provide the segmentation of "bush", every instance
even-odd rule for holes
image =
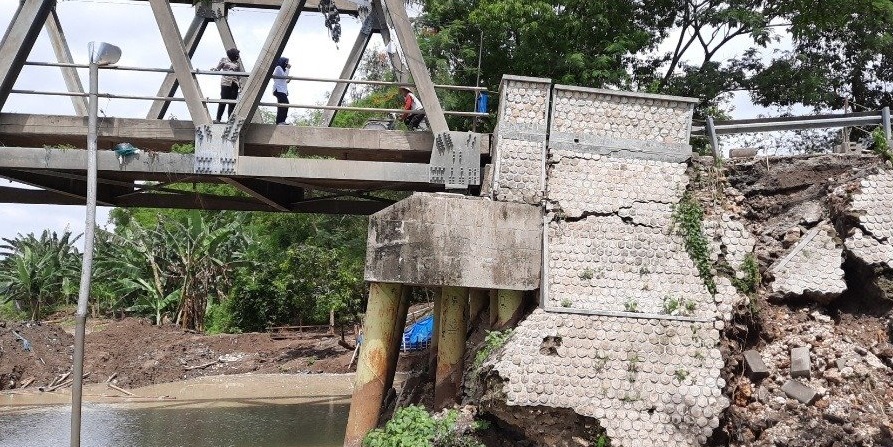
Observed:
[[[457,429],[458,412],[450,409],[443,418],[432,417],[422,406],[411,405],[406,407],[398,409],[391,420],[381,429],[376,429],[370,432],[363,440],[363,447],[484,447],[482,443],[469,436],[462,433]]]

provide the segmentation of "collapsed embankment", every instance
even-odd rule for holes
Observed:
[[[709,158],[694,159],[689,166],[687,192],[703,211],[701,226],[707,244],[710,274],[722,292],[739,298],[717,302],[721,375],[721,394],[728,404],[719,416],[719,426],[705,431],[706,439],[678,445],[741,446],[893,446],[893,287],[893,248],[893,206],[893,174],[874,157],[822,155],[730,161],[718,166]],[[539,310],[527,315],[515,337],[534,337],[540,352],[526,356],[518,351],[526,342],[509,338],[507,349],[497,350],[487,363],[475,358],[490,346],[484,336],[489,328],[485,314],[473,324],[467,348],[463,404],[475,406],[475,413],[492,424],[480,437],[489,446],[514,445],[581,446],[608,445],[603,418],[590,416],[619,411],[629,420],[629,430],[662,434],[649,424],[687,424],[702,417],[698,396],[668,404],[681,409],[677,419],[660,399],[655,406],[652,394],[611,391],[618,380],[604,378],[617,372],[620,390],[636,390],[643,374],[651,374],[649,362],[639,362],[636,353],[593,351],[595,358],[567,359],[584,381],[588,377],[578,369],[593,368],[596,383],[607,384],[604,397],[584,399],[589,407],[573,408],[573,397],[557,392],[578,379],[562,372],[560,360],[546,362],[542,358],[578,355],[596,343],[569,337],[541,337],[557,329],[543,326],[544,314]],[[397,405],[413,402],[428,404],[432,386],[424,364],[419,364],[420,373],[410,379]],[[528,357],[544,366],[534,386],[522,376],[512,383],[497,370],[497,365],[526,365]],[[693,366],[668,366],[669,385],[694,393]],[[670,341],[666,355],[693,348],[674,345],[673,336],[693,329],[673,329],[668,322],[642,328]],[[587,330],[588,319],[568,316],[562,319],[572,334]],[[524,405],[506,392],[517,385],[533,392]],[[621,400],[621,410],[600,411],[602,400]],[[599,317],[588,317],[596,331],[614,326],[599,323]],[[745,361],[744,352],[761,360],[763,368]],[[641,445],[628,440],[614,439],[611,445]],[[691,356],[703,363],[706,349]],[[691,427],[696,434],[710,423]],[[537,397],[548,405],[535,405]]]

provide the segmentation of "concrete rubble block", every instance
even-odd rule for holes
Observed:
[[[769,376],[769,371],[758,351],[752,350],[748,350],[743,353],[749,378],[754,381],[763,379]]]
[[[808,347],[798,347],[791,350],[790,374],[792,378],[803,377],[809,378],[810,374],[811,365],[810,352]]]
[[[540,207],[522,204],[492,201],[484,198],[438,193],[418,193],[370,216],[365,275],[367,281],[425,286],[449,286],[485,289],[532,290],[539,288],[542,251],[542,211]]]
[[[851,253],[868,265],[887,267],[893,266],[893,224],[893,210],[890,206],[890,192],[893,187],[893,172],[887,171],[869,176],[860,182],[859,192],[853,196],[849,213],[853,215],[859,216],[859,226],[854,229],[854,234],[844,243]]]
[[[809,405],[813,403],[818,398],[818,392],[796,380],[790,379],[783,385],[781,389],[788,397],[796,400],[804,404]]]
[[[842,267],[843,251],[836,239],[836,229],[826,220],[810,230],[777,262],[769,269],[774,279],[771,287],[774,292],[781,295],[798,295],[809,296],[825,305],[847,290]]]

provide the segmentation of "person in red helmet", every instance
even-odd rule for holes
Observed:
[[[403,110],[408,111],[402,114],[400,118],[406,125],[409,129],[414,130],[418,129],[419,125],[425,118],[425,113],[408,113],[412,111],[420,111],[424,110],[422,103],[418,99],[408,87],[399,87],[400,94],[403,96],[404,103]]]

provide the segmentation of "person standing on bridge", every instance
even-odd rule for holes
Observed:
[[[237,48],[232,48],[227,51],[227,57],[221,59],[216,67],[211,71],[243,72],[244,70],[239,55],[241,54]],[[221,99],[233,100],[237,99],[241,84],[241,77],[233,75],[223,75],[221,78]],[[235,103],[227,104],[219,103],[217,113],[217,121],[221,123],[224,110],[228,105],[227,116],[228,120],[234,109]]]
[[[289,70],[291,66],[288,58],[280,57],[273,72],[273,93],[279,104],[289,104],[287,85],[289,80],[284,78],[289,77]],[[284,125],[286,120],[288,107],[277,107],[276,125]]]
[[[423,105],[408,87],[400,87],[399,91],[403,98],[404,104],[403,109],[407,112],[402,114],[400,118],[410,130],[417,130],[422,121],[426,118],[424,113],[417,113],[413,114],[408,112],[415,111],[423,111]]]

